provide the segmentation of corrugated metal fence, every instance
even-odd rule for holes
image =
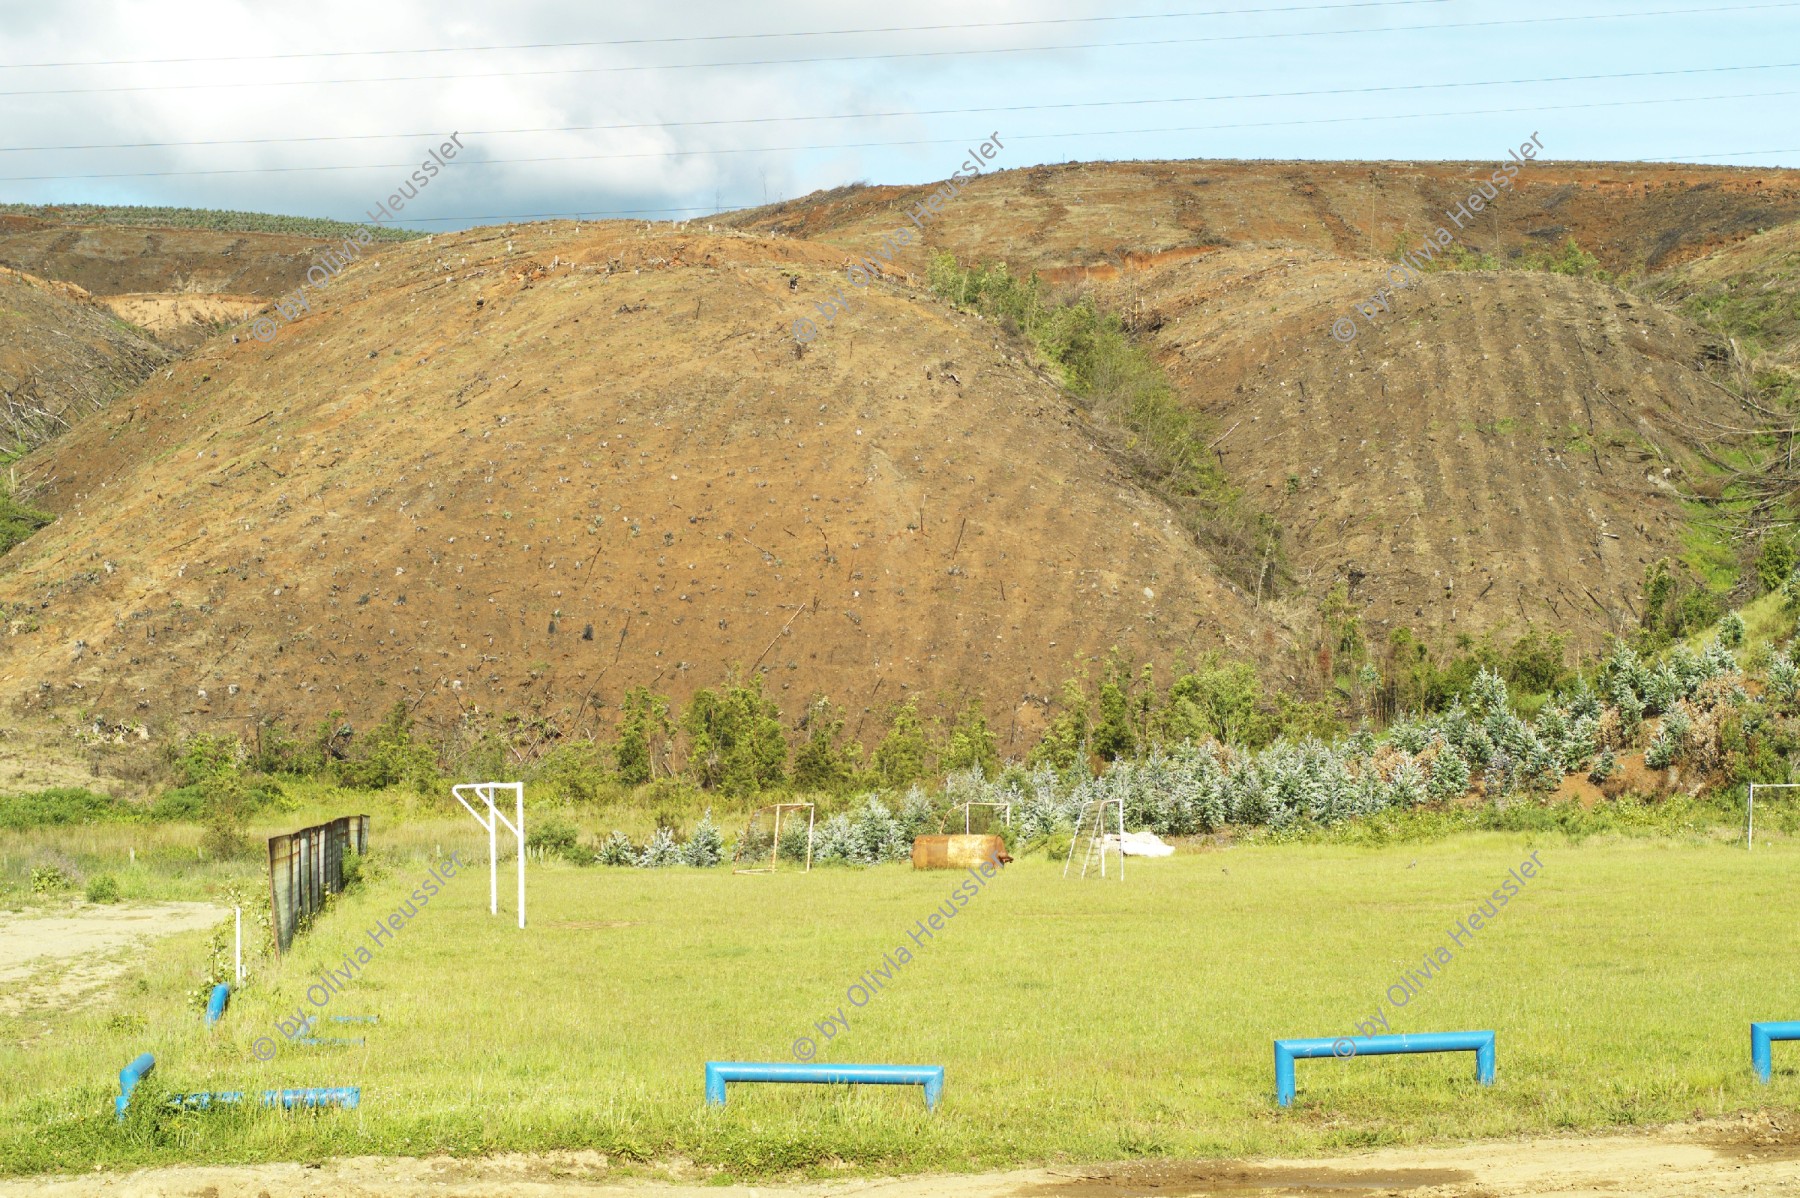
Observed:
[[[343,817],[289,834],[273,837],[268,842],[272,912],[279,951],[287,952],[297,929],[323,906],[327,895],[343,890],[342,861],[347,849],[360,855],[367,852],[368,819],[367,815]]]

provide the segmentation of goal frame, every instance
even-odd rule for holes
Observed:
[[[1119,846],[1118,878],[1122,881],[1124,876],[1124,826],[1123,813],[1124,803],[1122,798],[1092,799],[1083,804],[1072,836],[1064,872],[1065,879],[1072,864],[1073,850],[1081,835],[1081,831],[1088,818],[1089,811],[1093,810],[1093,826],[1088,835],[1088,846],[1084,853],[1084,862],[1081,877],[1085,879],[1093,853],[1094,843],[1098,839],[1100,850],[1100,877],[1106,877],[1105,816],[1109,807],[1116,809]]]
[[[745,826],[746,835],[758,816],[765,812],[774,812],[774,825],[771,840],[771,853],[767,864],[733,869],[733,874],[766,874],[778,872],[782,813],[804,809],[807,817],[807,852],[802,872],[810,872],[811,854],[815,821],[815,805],[808,802],[784,802],[758,807],[751,812]]]
[[[1760,788],[1766,790],[1789,789],[1800,789],[1800,783],[1757,783],[1753,782],[1748,784],[1746,803],[1746,843],[1747,851],[1753,850],[1754,816],[1754,803],[1756,791]]]
[[[453,784],[451,790],[453,796],[488,833],[490,865],[490,914],[498,915],[497,884],[497,827],[503,825],[517,838],[517,919],[520,930],[526,926],[525,902],[526,898],[525,865],[527,853],[523,806],[524,786],[522,782],[491,782]],[[515,822],[504,815],[494,801],[495,792],[511,790],[515,799]],[[484,803],[487,813],[485,818],[465,799],[465,792],[473,794]]]
[[[971,807],[980,806],[991,808],[1000,808],[1003,818],[1003,822],[1010,828],[1011,824],[1010,817],[1013,804],[1009,801],[968,801],[957,805],[965,812],[965,835],[970,834],[970,825]],[[958,808],[952,807],[952,813]]]

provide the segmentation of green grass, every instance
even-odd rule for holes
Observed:
[[[250,1046],[425,876],[423,859],[389,859],[385,874],[326,913],[286,961],[255,978],[211,1037],[184,998],[202,964],[205,936],[178,937],[143,955],[122,996],[66,1015],[27,1045],[0,1024],[0,1171],[17,1172],[152,1164],[305,1160],[331,1155],[595,1148],[621,1160],[685,1160],[744,1179],[788,1172],[968,1170],[1032,1161],[1334,1152],[1364,1146],[1654,1122],[1766,1106],[1800,1111],[1800,1056],[1780,1051],[1773,1088],[1755,1085],[1747,1061],[1745,1023],[1796,1014],[1784,962],[1800,950],[1800,933],[1787,911],[1800,842],[1773,837],[1755,853],[1698,838],[1570,843],[1558,833],[1465,833],[1424,845],[1258,845],[1131,864],[1127,882],[1069,882],[1043,857],[1022,858],[977,896],[820,1052],[820,1060],[943,1064],[948,1072],[943,1105],[927,1114],[916,1088],[734,1086],[724,1110],[701,1103],[706,1059],[782,1060],[845,995],[959,880],[898,867],[741,877],[722,869],[646,871],[530,865],[529,928],[513,926],[509,872],[502,871],[502,915],[489,916],[483,867],[460,873],[325,1011],[381,1014],[363,1049],[314,1050],[285,1045],[270,1064],[251,1061]],[[1498,1032],[1498,1085],[1477,1087],[1468,1056],[1302,1062],[1295,1108],[1273,1106],[1270,1042],[1280,1036],[1345,1034],[1380,1006],[1397,1032],[1491,1028]],[[166,1112],[147,1090],[122,1129],[110,1115],[118,1068],[145,1049],[158,1055],[154,1086],[184,1090],[361,1084],[361,1110],[299,1114]],[[1533,849],[1545,871],[1398,1013],[1382,994]],[[482,840],[471,823],[446,851]]]

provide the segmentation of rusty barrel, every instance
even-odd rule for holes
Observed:
[[[912,864],[915,869],[964,869],[998,858],[1005,860],[1004,842],[1000,836],[980,834],[956,834],[952,835],[926,835],[915,838],[912,849]]]

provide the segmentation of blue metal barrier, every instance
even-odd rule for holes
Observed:
[[[128,1064],[119,1074],[121,1094],[115,1098],[115,1113],[117,1118],[123,1119],[132,1092],[140,1080],[155,1068],[155,1060],[153,1054],[145,1052]]]
[[[1778,1021],[1774,1022],[1752,1022],[1750,1026],[1752,1063],[1760,1081],[1765,1084],[1771,1083],[1772,1075],[1772,1042],[1800,1040],[1800,1021]]]
[[[346,1108],[354,1108],[360,1105],[360,1087],[334,1087],[330,1088],[296,1089],[276,1091],[264,1091],[261,1096],[261,1105],[268,1107],[279,1105],[285,1108],[297,1106],[340,1106]],[[171,1095],[170,1104],[195,1109],[207,1109],[213,1104],[235,1104],[244,1101],[243,1091]]]
[[[935,1108],[944,1086],[944,1068],[938,1066],[876,1065],[729,1062],[707,1062],[705,1068],[706,1102],[722,1106],[726,1101],[726,1082],[749,1082],[899,1084],[916,1084],[924,1087],[924,1096],[928,1108]]]
[[[211,993],[206,1010],[206,1024],[209,1028],[219,1021],[229,1001],[230,991],[230,985],[223,983],[216,985]]]
[[[1290,1106],[1295,1095],[1295,1060],[1325,1057],[1345,1059],[1358,1056],[1467,1051],[1476,1052],[1478,1081],[1484,1085],[1492,1085],[1495,1074],[1495,1032],[1481,1031],[1359,1037],[1291,1039],[1274,1041],[1274,1050],[1277,1099],[1281,1106]]]

